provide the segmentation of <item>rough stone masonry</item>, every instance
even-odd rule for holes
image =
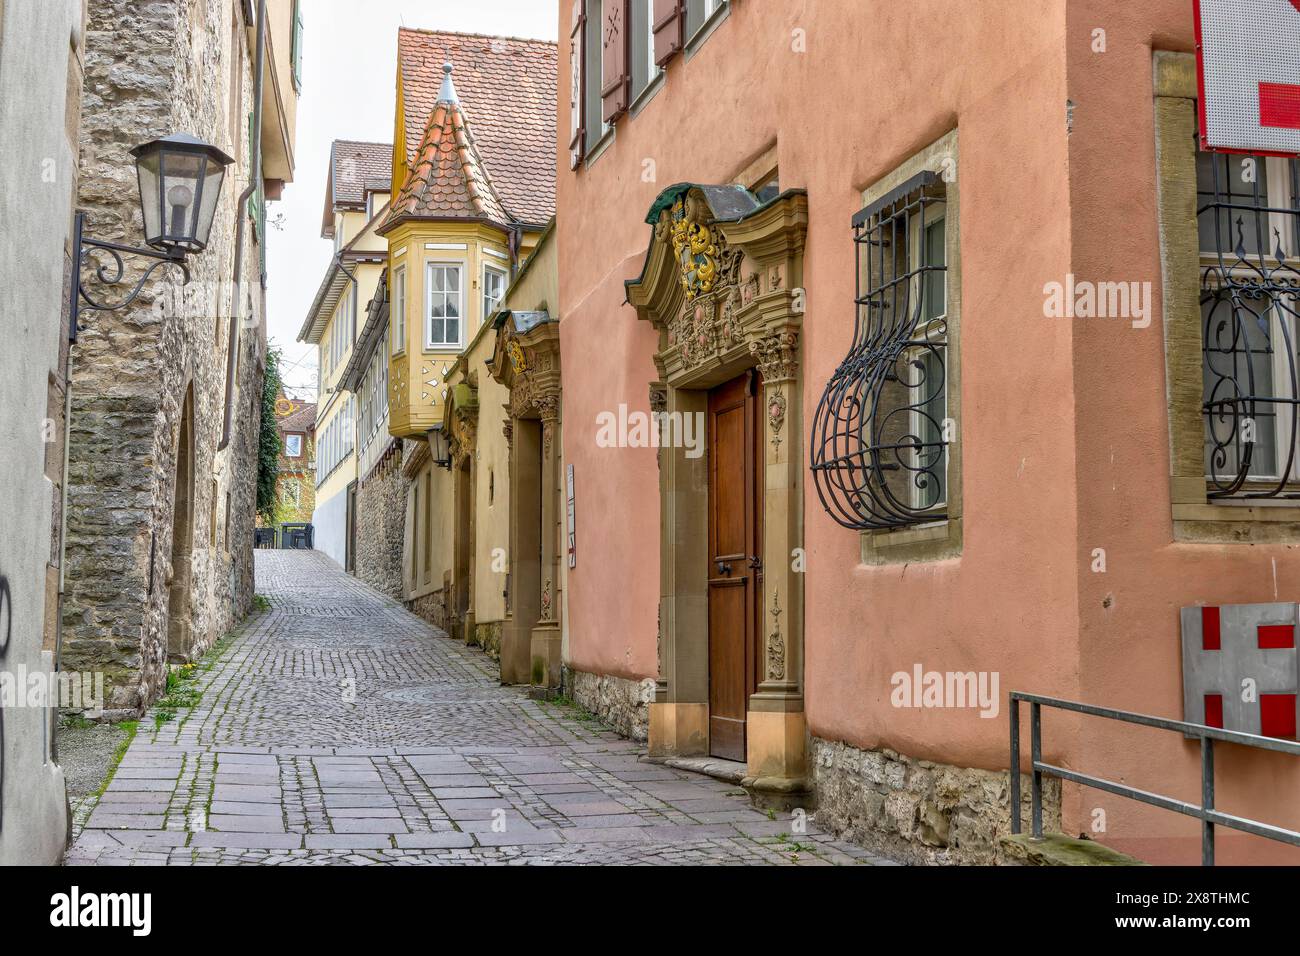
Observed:
[[[228,447],[221,451],[237,198],[249,182],[248,135],[253,86],[239,4],[226,0],[89,0],[79,205],[88,214],[87,230],[97,238],[141,245],[142,227],[131,147],[180,131],[208,140],[239,160],[228,170],[207,251],[189,259],[193,282],[183,291],[174,272],[156,276],[133,308],[86,314],[73,358],[68,537],[68,593],[63,615],[63,668],[105,672],[108,717],[134,716],[158,696],[165,681],[170,620],[174,657],[198,654],[250,609],[253,593],[252,547],[257,419],[265,348],[264,327],[252,322],[239,330],[233,432]],[[242,280],[248,315],[260,316],[262,292],[258,246],[248,224]]]

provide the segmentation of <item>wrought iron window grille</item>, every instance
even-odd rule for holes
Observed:
[[[1210,499],[1300,499],[1300,472],[1297,441],[1300,436],[1300,377],[1297,366],[1297,333],[1300,329],[1300,161],[1253,156],[1201,153],[1198,157],[1198,229],[1201,253],[1201,294],[1204,389],[1202,412],[1205,424],[1207,492]]]
[[[947,277],[945,187],[939,175],[927,170],[862,209],[852,220],[856,257],[855,324],[851,348],[828,382],[814,413],[810,446],[812,475],[823,507],[838,524],[855,531],[892,529],[946,519],[948,446],[947,411]]]

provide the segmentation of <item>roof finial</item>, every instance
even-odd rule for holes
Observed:
[[[449,60],[444,62],[443,69],[444,75],[439,95],[439,102],[454,103],[458,103],[458,98],[455,87],[452,81],[453,64]]]

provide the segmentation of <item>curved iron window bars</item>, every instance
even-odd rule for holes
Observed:
[[[951,439],[947,418],[947,277],[945,187],[939,175],[926,170],[860,211],[852,220],[857,265],[855,326],[851,348],[828,382],[814,414],[810,444],[812,476],[823,507],[841,526],[856,530],[888,529],[946,519],[948,445]]]
[[[1198,153],[1198,222],[1202,267],[1201,290],[1205,438],[1208,496],[1213,499],[1300,499],[1300,375],[1297,366],[1297,333],[1300,329],[1300,161],[1253,156]]]

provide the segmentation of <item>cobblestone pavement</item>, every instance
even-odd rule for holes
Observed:
[[[757,811],[738,787],[645,761],[643,749],[569,705],[531,700],[521,689],[498,685],[495,664],[480,651],[465,647],[350,576],[317,552],[257,551],[257,588],[271,603],[201,666],[198,703],[158,726],[157,707],[147,715],[104,794],[79,806],[68,864],[688,864],[887,864],[858,847],[834,841],[809,822],[804,833],[790,815]]]

